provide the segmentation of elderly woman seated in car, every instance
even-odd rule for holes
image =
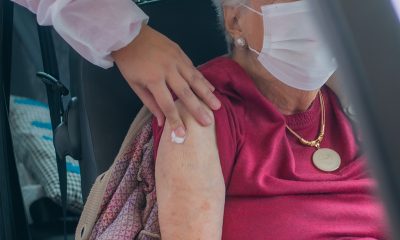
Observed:
[[[208,113],[215,123],[209,127],[201,127],[178,100],[178,105],[186,127],[186,139],[179,138],[179,133],[173,132],[168,121],[160,128],[154,118],[153,127],[158,215],[162,239],[217,239],[236,240],[255,239],[383,239],[387,237],[384,213],[379,199],[374,195],[376,183],[367,170],[365,156],[361,153],[351,123],[343,111],[336,94],[325,84],[334,74],[338,66],[324,39],[320,34],[312,17],[312,10],[305,1],[239,0],[213,0],[225,30],[231,54],[214,59],[199,68],[202,73],[215,87],[215,93],[222,103],[222,109]]]
[[[221,16],[231,50],[231,55],[212,60],[200,67],[202,73],[216,88],[215,93],[223,103],[222,109],[211,115],[216,123],[211,127],[203,128],[181,107],[188,133],[184,144],[178,145],[171,142],[171,129],[167,125],[162,129],[154,125],[155,139],[157,151],[156,168],[156,178],[159,215],[162,236],[168,239],[244,239],[320,239],[359,238],[384,239],[383,214],[380,203],[373,194],[375,183],[366,170],[366,159],[360,152],[350,121],[346,116],[334,92],[324,85],[333,75],[337,67],[325,41],[319,34],[308,5],[303,1],[239,0],[213,0]],[[186,212],[179,218],[178,204],[184,210],[190,209],[191,215]],[[186,237],[182,237],[182,229],[186,230]]]

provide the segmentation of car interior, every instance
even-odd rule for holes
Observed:
[[[0,239],[14,240],[25,239],[72,239],[84,203],[97,176],[108,169],[112,163],[131,123],[143,105],[123,78],[117,67],[105,70],[88,62],[66,44],[51,27],[41,27],[37,25],[33,14],[7,0],[0,0],[0,46],[1,50],[0,67]],[[376,177],[391,220],[393,239],[400,239],[399,225],[400,221],[400,155],[398,144],[400,115],[397,98],[400,87],[398,66],[400,62],[400,20],[390,0],[309,0],[318,10],[321,29],[327,35],[337,57],[343,64],[340,74],[346,83],[344,91],[355,104],[362,128],[368,139],[366,147],[371,160],[370,165]],[[224,37],[217,20],[217,16],[210,0],[135,0],[150,18],[149,25],[177,43],[197,66],[217,56],[226,54],[227,48]],[[29,171],[38,168],[47,174],[32,185]],[[46,156],[46,161],[33,163],[35,158]],[[26,119],[35,125],[30,125],[19,119]]]

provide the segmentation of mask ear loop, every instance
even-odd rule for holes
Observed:
[[[239,4],[243,7],[244,7],[249,10],[263,17],[263,14],[260,12],[242,3],[243,4]],[[258,56],[260,55],[260,52],[259,52],[251,47],[249,47],[251,46],[247,44],[248,49],[253,52]]]
[[[249,46],[244,38],[240,37],[241,38],[237,38],[235,41],[235,45],[239,47],[244,48],[246,47],[253,52],[258,55],[260,55],[260,53],[256,50],[252,48]]]
[[[258,57],[261,53],[254,49],[248,45],[247,45],[249,50],[253,52],[254,52]]]
[[[257,14],[261,16],[263,16],[262,12],[256,10],[242,3],[240,5]]]

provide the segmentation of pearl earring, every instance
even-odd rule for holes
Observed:
[[[237,38],[235,41],[237,46],[241,47],[245,47],[246,45],[246,40],[244,38],[240,37],[241,38]]]

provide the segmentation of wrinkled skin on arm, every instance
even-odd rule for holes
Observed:
[[[206,240],[221,239],[224,207],[225,199],[225,186],[220,163],[216,141],[215,130],[215,124],[205,127],[201,126],[186,110],[178,101],[177,105],[187,129],[187,136],[184,144],[176,144],[171,142],[171,128],[167,121],[161,138],[156,161],[156,176],[157,198],[159,209],[159,218],[162,238],[163,240],[178,239],[202,239]]]

